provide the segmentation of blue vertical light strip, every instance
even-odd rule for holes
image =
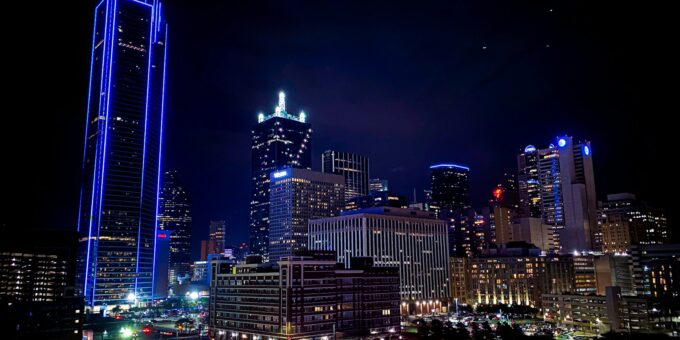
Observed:
[[[136,266],[135,287],[134,292],[135,296],[138,296],[139,265],[140,259],[141,232],[143,209],[142,207],[144,202],[144,184],[146,175],[145,170],[146,160],[147,138],[148,118],[148,114],[150,103],[150,87],[152,63],[153,47],[153,42],[152,37],[154,28],[155,8],[151,7],[151,16],[150,14],[151,22],[149,28],[149,38],[148,53],[147,74],[146,100],[144,130],[142,167],[141,173],[140,200],[139,220],[138,231]]]
[[[94,28],[92,31],[92,58],[90,66],[90,83],[89,96],[87,99],[87,117],[85,117],[85,147],[83,151],[83,174],[85,171],[85,158],[87,154],[87,145],[88,133],[90,122],[90,103],[92,99],[92,76],[94,68],[94,54],[97,29],[97,20],[99,8],[106,0],[102,0],[94,9]],[[92,211],[94,203],[95,187],[95,182],[97,178],[97,163],[98,155],[95,149],[94,169],[94,173],[92,176],[92,191],[90,201],[90,211],[88,224],[87,243],[87,253],[85,259],[85,273],[84,277],[85,281],[83,285],[83,294],[87,301],[87,282],[89,277],[90,265],[90,247],[92,244]],[[80,193],[81,206],[78,210],[78,232],[80,232],[80,220],[82,213],[79,209],[82,209],[83,190],[85,186],[84,181]],[[104,20],[104,39],[106,39],[106,24],[108,20],[108,16]],[[99,84],[99,96],[101,97],[102,80],[100,77]],[[99,126],[99,120],[97,120],[97,126]],[[101,100],[98,105],[101,106]],[[108,12],[104,14],[108,15]]]
[[[161,116],[160,121],[161,125],[159,141],[158,169],[157,176],[156,201],[156,207],[154,227],[154,247],[153,256],[152,279],[152,293],[155,286],[156,253],[157,242],[158,222],[158,206],[159,198],[158,200],[161,180],[162,158],[163,135],[164,125],[164,109],[165,99],[166,79],[167,59],[168,47],[167,49],[168,33],[168,28],[166,23],[165,28],[164,53],[163,70],[162,95],[161,98]]]
[[[100,237],[102,202],[104,194],[104,187],[106,171],[106,163],[108,143],[108,125],[110,118],[110,116],[111,83],[112,83],[114,51],[115,31],[114,27],[116,22],[117,0],[113,0],[113,5],[111,25],[110,42],[108,53],[109,55],[107,59],[109,68],[107,75],[106,108],[106,114],[104,132],[104,137],[103,156],[101,170],[101,177],[99,195],[97,235],[97,243]],[[98,264],[96,260],[94,268],[95,273],[93,283],[93,305],[96,299],[96,272]]]

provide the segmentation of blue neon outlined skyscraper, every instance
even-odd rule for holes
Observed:
[[[162,4],[157,0],[147,2],[132,0],[103,0],[96,6],[93,33],[89,92],[83,161],[83,180],[78,225],[78,230],[81,234],[81,251],[78,263],[78,290],[85,298],[86,306],[94,311],[107,307],[143,302],[151,298],[154,281],[155,247],[162,145],[165,88],[167,27],[162,14]]]

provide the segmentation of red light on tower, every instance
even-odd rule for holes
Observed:
[[[161,234],[158,234],[158,238],[167,238],[167,234],[163,233],[159,233]]]
[[[501,200],[503,195],[503,189],[499,187],[498,187],[493,191],[493,195],[496,200]]]

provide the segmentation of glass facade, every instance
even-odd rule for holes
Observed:
[[[322,172],[338,174],[342,175],[345,179],[345,202],[354,198],[368,195],[369,191],[369,161],[368,157],[350,153],[327,150],[322,155]]]
[[[453,164],[438,164],[430,167],[431,175],[432,204],[437,206],[443,212],[451,212],[455,211],[462,212],[471,208],[469,177],[470,168]]]
[[[191,232],[192,228],[191,201],[185,189],[179,181],[177,170],[164,171],[163,183],[162,190],[160,194],[160,199],[159,229],[164,230],[171,231],[170,238],[170,245],[168,279],[169,284],[174,284],[178,282],[178,278],[183,278],[189,276],[191,263]]]
[[[162,3],[147,3],[130,0],[104,0],[96,7],[92,47],[92,56],[83,167],[84,179],[81,194],[78,229],[81,234],[81,254],[78,265],[78,287],[89,307],[113,306],[140,302],[151,297],[153,284],[154,256],[162,135],[167,29],[161,13]]]

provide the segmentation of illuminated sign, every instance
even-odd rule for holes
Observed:
[[[535,152],[536,151],[536,147],[532,145],[527,145],[529,146],[525,147],[524,152],[527,153]]]
[[[560,138],[558,141],[558,146],[561,147],[565,147],[567,143],[567,140],[564,138]]]
[[[282,170],[284,171],[278,171],[273,173],[273,177],[277,179],[280,178],[284,177],[288,175],[288,171],[286,170]]]
[[[159,234],[158,233],[158,238],[167,238],[167,234],[163,233]]]
[[[590,147],[587,145],[586,144],[583,148],[583,152],[585,156],[589,156],[591,153]]]

